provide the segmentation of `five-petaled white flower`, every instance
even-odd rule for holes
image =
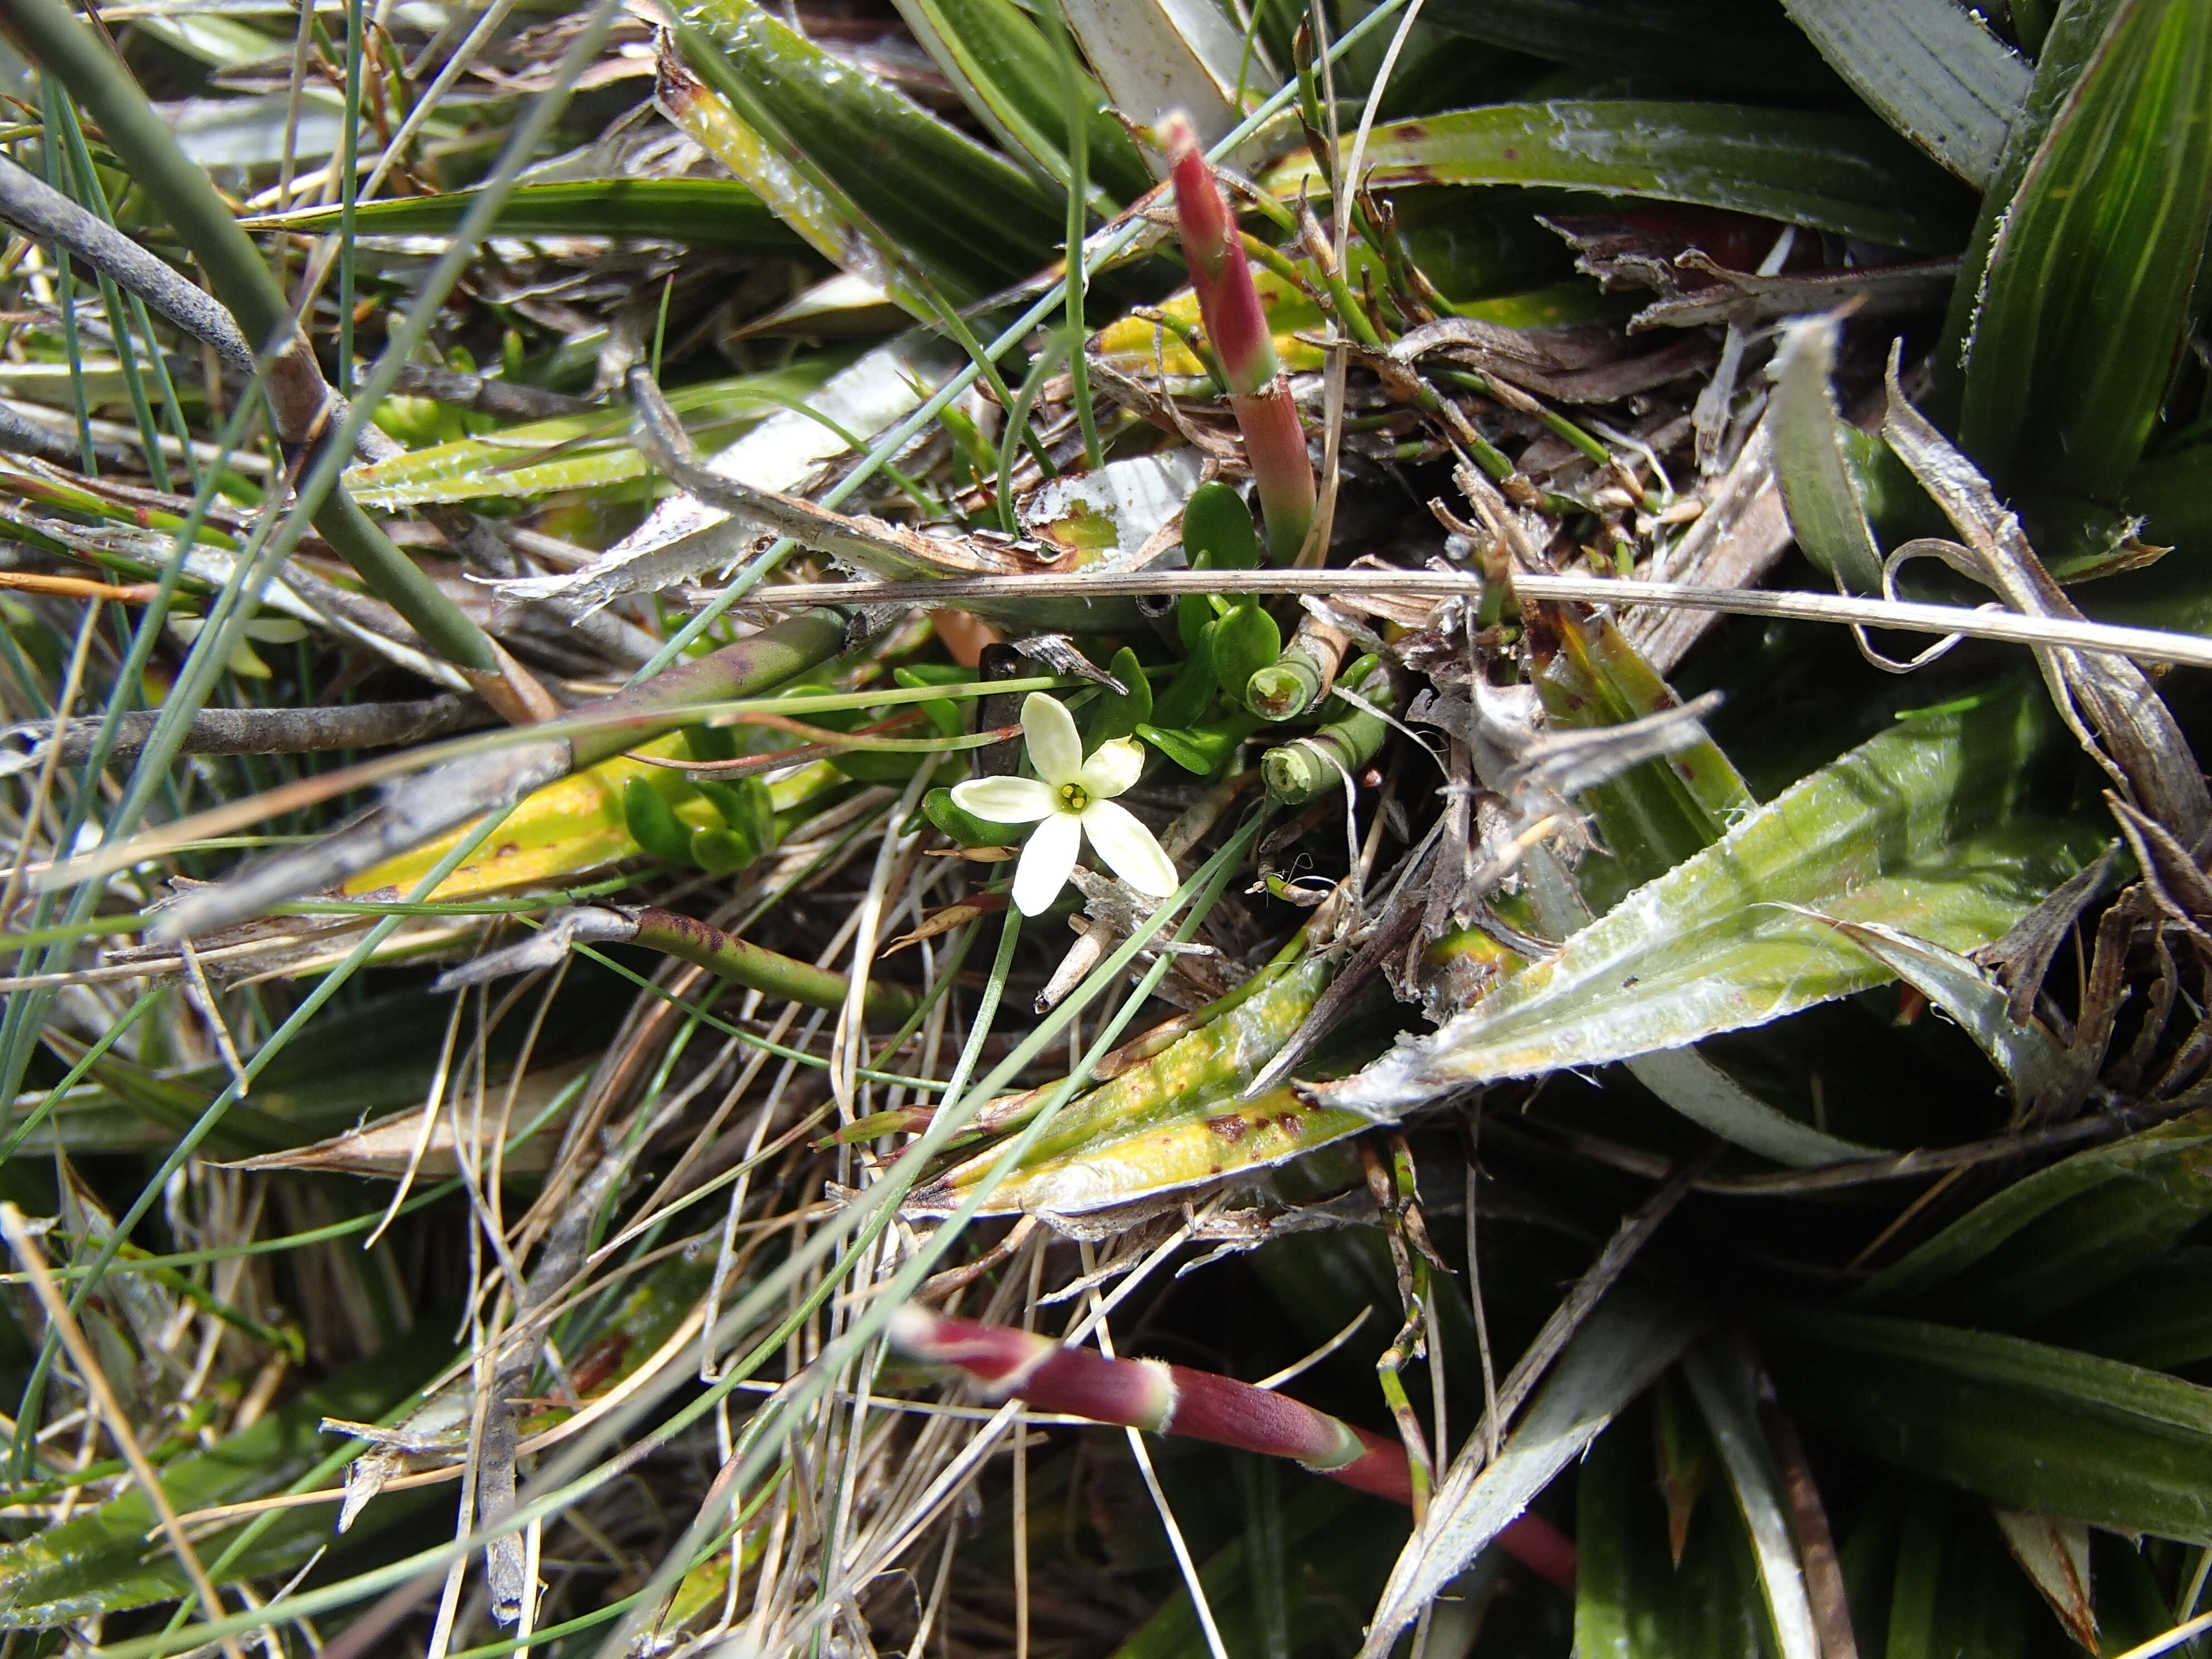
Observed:
[[[1008,823],[1036,823],[1020,857],[1012,889],[1013,902],[1024,915],[1036,916],[1049,908],[1073,871],[1085,834],[1113,872],[1139,891],[1155,899],[1170,896],[1180,884],[1174,864],[1148,828],[1114,799],[1136,783],[1144,763],[1143,744],[1130,738],[1110,739],[1085,761],[1074,720],[1060,701],[1035,692],[1025,700],[1022,715],[1028,757],[1039,779],[1000,777],[967,781],[953,787],[953,799],[962,809],[985,819]]]

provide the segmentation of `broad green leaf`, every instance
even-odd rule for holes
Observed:
[[[1696,1309],[1623,1282],[1609,1291],[1564,1348],[1495,1459],[1477,1470],[1473,1458],[1460,1458],[1437,1491],[1425,1517],[1401,1555],[1374,1615],[1358,1659],[1387,1659],[1401,1632],[1569,1465],[1579,1459],[1609,1422],[1676,1358],[1700,1332],[1705,1320]]]
[[[2026,100],[2032,76],[2030,67],[1956,0],[1782,0],[1785,9],[1845,81],[1889,125],[1972,185],[1984,187],[1996,169],[2010,125]]]
[[[1624,1416],[1599,1437],[1579,1468],[1576,1486],[1577,1559],[1574,1652],[1581,1659],[1710,1659],[1718,1655],[1764,1659],[1773,1653],[1772,1637],[1741,1522],[1727,1505],[1707,1501],[1692,1513],[1680,1565],[1670,1559],[1667,1515],[1650,1480],[1651,1437],[1638,1415]]]
[[[799,245],[793,232],[766,207],[755,191],[734,179],[686,179],[568,180],[518,185],[505,197],[493,224],[494,233],[511,236],[599,236],[652,238],[696,246],[782,249]],[[354,227],[360,235],[436,234],[451,231],[472,205],[478,192],[464,191],[423,198],[404,198],[359,204]],[[243,220],[248,230],[334,233],[340,228],[342,209],[325,207]]]
[[[1956,183],[1871,117],[1846,113],[1642,100],[1559,100],[1543,103],[1502,104],[1377,125],[1371,135],[1365,161],[1376,186],[1518,185],[1669,200],[1741,211],[1930,253],[1950,252],[1965,236],[1972,201]],[[1312,158],[1302,153],[1269,175],[1269,187],[1287,197],[1322,185]]]
[[[799,489],[824,464],[849,453],[848,436],[868,440],[910,413],[962,360],[939,340],[916,328],[873,349],[792,398],[707,461],[709,469],[757,489],[787,492]],[[520,599],[562,598],[594,609],[624,596],[731,566],[756,539],[756,530],[681,493],[659,502],[644,523],[586,568],[559,576],[523,579],[501,586],[501,596]],[[682,408],[680,391],[670,398],[672,406]]]
[[[428,1379],[451,1346],[441,1337],[402,1340],[204,1450],[188,1453],[164,1467],[161,1486],[178,1511],[249,1499],[279,1491],[341,1443],[319,1428],[323,1417],[373,1421]],[[0,1628],[35,1627],[177,1598],[190,1592],[182,1567],[166,1549],[149,1550],[147,1540],[160,1522],[145,1493],[135,1488],[90,1511],[16,1543],[0,1544]],[[227,1576],[227,1583],[296,1566],[330,1540],[330,1510],[306,1509],[283,1511]],[[236,1525],[198,1541],[203,1561],[212,1561],[240,1528]]]
[[[1967,957],[1876,923],[1837,920],[1832,922],[1843,934],[1938,1006],[1972,1038],[2006,1080],[2020,1109],[2028,1110],[2061,1079],[2065,1056],[2056,1039],[2037,1020],[2021,1025],[2011,1018],[2009,994],[1990,970]]]
[[[1261,980],[1238,1002],[1161,1052],[1069,1103],[992,1194],[983,1212],[1079,1213],[1287,1161],[1372,1126],[1358,1113],[1311,1107],[1284,1087],[1247,1100],[1241,1093],[1304,1019],[1334,973],[1330,963],[1310,958]],[[915,1190],[908,1206],[920,1212],[938,1212],[956,1206],[969,1188],[998,1162],[998,1147],[975,1153]],[[1023,1118],[1002,1115],[997,1127],[1011,1127]]]
[[[345,482],[364,506],[390,508],[491,498],[529,498],[567,489],[593,489],[652,475],[652,467],[629,441],[630,416],[624,408],[527,422],[480,437],[454,441],[349,470]],[[814,389],[836,359],[815,354],[780,370],[696,384],[670,393],[669,401],[696,435],[711,436],[774,414]]]
[[[1062,94],[1060,66],[1046,35],[1013,0],[896,0],[901,15],[973,112],[1011,154],[1025,155],[1065,189],[1070,184],[1069,124]],[[1108,113],[1099,85],[1085,73],[1079,82],[1088,102],[1084,118],[1088,178],[1115,205],[1129,204],[1151,188],[1152,178],[1127,131]]]
[[[2023,106],[2011,125],[1995,172],[1986,184],[1972,232],[1966,245],[1940,343],[1926,360],[1929,382],[1923,407],[1947,429],[1955,424],[1961,392],[1966,342],[1975,319],[1990,252],[2022,179],[2056,116],[2093,53],[2120,0],[2063,0],[2053,23],[2037,48],[2033,75]]]
[[[1682,1373],[1708,1428],[1752,1545],[1760,1585],[1776,1643],[1784,1659],[1820,1659],[1820,1645],[1803,1572],[1791,1534],[1782,1480],[1769,1450],[1753,1391],[1753,1381],[1738,1344],[1732,1339],[1707,1339],[1683,1358]]]
[[[2194,1245],[2170,1251],[2104,1288],[2095,1297],[2053,1321],[2049,1328],[2053,1339],[2105,1356],[2151,1369],[2174,1370],[2212,1358],[2212,1249]]]
[[[1777,386],[1768,422],[1777,477],[1798,546],[1848,592],[1873,595],[1882,591],[1883,562],[1850,461],[1842,418],[1834,400],[1831,380],[1841,324],[1831,316],[1785,324],[1783,340],[1770,372]]]
[[[1729,824],[1756,806],[1747,786],[1718,746],[1705,739],[1662,760],[1650,761],[1583,793],[1580,802],[1595,820],[1607,854],[1586,859],[1571,877],[1550,854],[1539,848],[1529,861],[1530,891],[1547,933],[1564,938],[1588,927],[1593,910],[1611,909],[1629,884],[1654,878],[1721,839]],[[1682,1047],[1634,1057],[1625,1062],[1635,1078],[1674,1110],[1738,1146],[1784,1163],[1811,1165],[1869,1155],[1875,1150],[1821,1132],[1765,1103],[1695,1048]],[[1549,616],[1557,647],[1536,676],[1539,692],[1552,721],[1563,727],[1593,729],[1643,718],[1678,705],[1677,697],[1607,617],[1580,617],[1571,607],[1558,607]]]
[[[934,283],[953,303],[969,303],[1028,278],[1050,258],[1065,230],[1061,203],[1028,174],[879,82],[841,63],[750,0],[694,0],[678,16],[678,34],[690,66],[730,103],[737,115],[869,241],[866,246],[846,246],[836,263],[878,281],[904,267]]]
[[[1773,1310],[1764,1317],[1763,1351],[1789,1409],[1900,1467],[1961,1486],[2005,1506],[2067,1514],[2112,1529],[2202,1542],[2212,1540],[2212,1389],[2100,1358],[2006,1335],[1878,1316]]]
[[[2212,10],[2193,0],[2124,0],[2039,144],[1994,239],[1966,349],[1960,441],[1998,486],[2112,500],[2142,453],[2159,411],[2212,216]]]
[[[1933,1316],[2015,1328],[2034,1324],[2085,1300],[2172,1246],[2212,1209],[2212,1113],[2197,1112],[2106,1146],[2084,1151],[2011,1184],[1861,1286],[1853,1300],[1876,1308],[1909,1306]]]
[[[1842,919],[1881,923],[1957,951],[1987,944],[2092,855],[2097,838],[2087,823],[2027,812],[2028,775],[2060,747],[2043,702],[2014,686],[1905,720],[1816,772],[1738,823],[1724,839],[1638,890],[1545,961],[1516,976],[1432,1036],[1411,1038],[1356,1079],[1310,1091],[1316,1098],[1379,1113],[1396,1112],[1440,1093],[1489,1080],[1629,1059],[1756,1024],[1885,982],[1892,970],[1794,906]]]
[[[1833,77],[1771,0],[1433,0],[1422,15],[1430,23],[1490,44],[1585,69],[1593,66],[1666,78],[1702,90],[1719,88],[1756,97],[1838,91]]]
[[[2077,1643],[2091,1651],[2096,1651],[2097,1618],[2092,1601],[2091,1534],[2087,1524],[2075,1519],[1993,1506],[1990,1515],[2014,1561]]]
[[[1595,908],[1609,908],[1623,882],[1635,884],[1655,878],[1720,839],[1731,822],[1756,805],[1741,776],[1717,745],[1706,738],[1665,758],[1649,761],[1583,793],[1581,802],[1595,817],[1608,859],[1605,881],[1593,885],[1595,860],[1577,872],[1577,882]],[[1601,615],[1585,617],[1562,605],[1551,613],[1556,647],[1541,661],[1534,682],[1550,720],[1558,726],[1585,731],[1620,725],[1679,707],[1680,702],[1610,619]]]
[[[1338,1607],[1363,1607],[1399,1544],[1404,1524],[1385,1522],[1377,1504],[1331,1482],[1314,1481],[1281,1505],[1279,1541],[1295,1553],[1290,1588],[1294,1602],[1292,1628],[1298,1638],[1309,1635],[1313,1622]],[[1264,1653],[1249,1534],[1234,1537],[1200,1567],[1199,1580],[1231,1654]],[[1208,1649],[1187,1587],[1164,1603],[1115,1652],[1114,1659],[1197,1659]]]
[[[1871,1637],[1879,1644],[1870,1650],[1881,1659],[2014,1659],[2023,1651],[2028,1612],[2026,1589],[1985,1511],[1969,1501],[1924,1483],[1915,1483],[1908,1494],[1886,1619],[1870,1631],[1855,1632],[1863,1645]]]
[[[1256,40],[1248,46],[1244,33],[1217,0],[1058,0],[1071,31],[1118,109],[1147,127],[1180,109],[1191,119],[1202,143],[1211,145],[1224,137],[1261,93],[1272,89],[1278,77]]]

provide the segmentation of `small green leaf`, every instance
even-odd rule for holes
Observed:
[[[678,819],[665,797],[645,778],[631,778],[623,788],[624,822],[633,839],[653,858],[680,868],[693,866],[691,828]]]
[[[745,860],[748,864],[772,848],[775,840],[775,811],[769,786],[758,777],[746,777],[732,785],[705,777],[694,777],[690,783],[714,808],[729,831],[750,852]]]
[[[1239,702],[1252,675],[1273,663],[1281,653],[1281,631],[1270,613],[1256,604],[1247,602],[1235,607],[1211,628],[1206,648],[1217,684]]]
[[[963,848],[996,847],[1018,844],[1029,832],[1030,826],[1006,824],[981,818],[957,805],[950,787],[941,787],[931,789],[924,798],[921,810],[931,823]]]
[[[1133,650],[1122,646],[1109,665],[1109,673],[1128,689],[1126,696],[1107,690],[1093,704],[1086,718],[1083,740],[1086,752],[1095,750],[1102,743],[1133,735],[1153,717],[1153,702],[1150,683]]]
[[[1203,777],[1212,775],[1258,726],[1256,718],[1239,713],[1220,721],[1201,726],[1170,728],[1144,723],[1137,728],[1137,735],[1183,769]]]
[[[893,671],[894,682],[902,688],[917,689],[932,685],[966,684],[973,681],[975,671],[957,665],[929,663],[901,666]],[[965,728],[960,709],[951,699],[933,699],[919,706],[940,737],[953,738],[962,735]]]
[[[1217,686],[1202,626],[1196,632],[1196,642],[1187,648],[1187,657],[1166,690],[1155,702],[1150,722],[1140,724],[1140,733],[1154,726],[1173,731],[1195,726],[1213,705]],[[1190,603],[1194,596],[1184,596],[1183,603]]]
[[[1192,568],[1224,569],[1255,568],[1259,562],[1259,542],[1253,514],[1241,494],[1232,486],[1217,480],[1200,485],[1183,509],[1182,534],[1187,559]]]
[[[2124,0],[2037,149],[1994,238],[1966,349],[1960,435],[1962,445],[1999,486],[2112,500],[2149,439],[2184,328],[2212,216],[2212,10],[2194,0]]]

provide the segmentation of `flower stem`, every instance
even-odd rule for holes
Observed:
[[[808,1006],[838,1011],[845,1006],[851,984],[848,975],[776,953],[697,919],[650,906],[634,912],[636,932],[631,942],[691,963],[723,979]],[[871,1024],[896,1024],[912,1011],[914,995],[903,987],[871,979],[864,1009]]]
[[[1173,173],[1182,242],[1206,329],[1227,385],[1262,509],[1270,556],[1279,564],[1296,559],[1310,527],[1316,504],[1316,486],[1302,422],[1279,362],[1244,248],[1214,173],[1187,118],[1176,113],[1162,123],[1160,132]]]

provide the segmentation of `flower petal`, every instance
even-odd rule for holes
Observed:
[[[1016,777],[994,777],[961,781],[951,787],[952,799],[962,810],[986,820],[1005,823],[1029,823],[1048,817],[1056,810],[1056,799],[1048,786],[1033,780]]]
[[[1030,693],[1023,706],[1022,719],[1029,758],[1038,776],[1048,784],[1058,785],[1077,780],[1084,767],[1081,742],[1074,720],[1064,705],[1048,694]]]
[[[1121,794],[1134,785],[1142,772],[1146,756],[1142,744],[1133,738],[1123,738],[1105,742],[1083,765],[1080,785],[1092,799],[1109,799]]]
[[[1181,884],[1174,864],[1151,830],[1126,809],[1111,801],[1094,801],[1081,816],[1080,824],[1103,860],[1117,876],[1139,891],[1157,899],[1172,896]]]
[[[1079,852],[1083,827],[1073,814],[1056,813],[1043,819],[1026,842],[1018,864],[1012,889],[1012,900],[1023,915],[1035,917],[1049,908],[1069,878]]]

